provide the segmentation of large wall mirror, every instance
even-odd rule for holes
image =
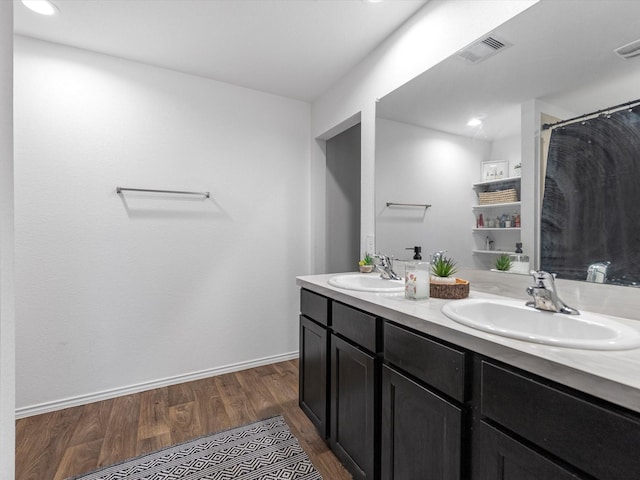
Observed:
[[[410,247],[420,245],[426,253],[445,249],[463,267],[491,269],[499,251],[512,252],[520,242],[534,269],[545,265],[544,246],[554,241],[540,224],[548,217],[549,195],[544,189],[556,182],[545,182],[547,159],[551,174],[558,176],[548,152],[552,130],[541,126],[640,99],[640,43],[636,57],[625,58],[613,51],[640,39],[640,2],[633,0],[579,0],[547,1],[543,0],[446,60],[378,101],[376,139],[376,250],[400,259],[411,259]],[[589,252],[588,259],[572,266],[570,256],[548,266],[561,277],[588,280],[586,260],[601,263],[611,260],[602,245],[604,236],[581,233],[581,249]],[[607,184],[623,196],[625,190],[640,190],[640,157],[636,156],[635,169],[627,161],[626,174]],[[478,192],[516,190],[517,198],[494,207],[479,204]],[[622,222],[640,224],[640,206],[626,204]],[[636,253],[623,259],[640,258],[640,231],[635,244],[616,247]],[[553,212],[555,225],[575,226],[576,222],[560,218]],[[632,275],[621,264],[615,266],[617,278]],[[622,214],[621,208],[607,208],[606,215]],[[478,125],[467,125],[472,118],[482,120]],[[596,274],[590,281],[602,281]],[[477,224],[481,213],[484,223]]]

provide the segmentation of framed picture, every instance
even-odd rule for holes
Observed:
[[[482,162],[481,166],[482,168],[481,173],[482,177],[482,181],[487,181],[500,179],[508,177],[508,161],[491,161],[489,162]]]

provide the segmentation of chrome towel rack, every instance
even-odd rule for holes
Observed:
[[[405,203],[387,202],[386,205],[387,207],[396,206],[404,206],[417,207],[421,207],[426,209],[432,206],[431,204],[421,204]]]
[[[203,192],[181,191],[170,190],[150,189],[146,189],[123,187],[116,187],[116,193],[120,194],[125,191],[143,192],[154,193],[182,194],[189,195],[194,195],[203,196],[206,198],[210,198],[210,192]]]

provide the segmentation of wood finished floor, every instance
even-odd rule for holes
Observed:
[[[61,480],[200,436],[281,414],[317,469],[325,480],[339,480],[352,478],[329,449],[310,422],[298,406],[298,360],[292,360],[172,386],[166,387],[21,419],[16,422],[16,480]]]

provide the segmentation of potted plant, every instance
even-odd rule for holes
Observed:
[[[433,261],[431,268],[430,296],[434,298],[447,299],[452,300],[466,298],[469,294],[469,282],[465,280],[456,278],[454,275],[457,271],[456,262],[452,259],[445,256],[440,256]]]
[[[514,166],[515,175],[517,176],[521,176],[521,163],[518,163],[518,164]]]
[[[445,256],[440,256],[432,263],[431,270],[431,282],[436,283],[453,284],[457,281],[453,276],[457,271],[456,263],[452,259]]]
[[[368,253],[365,253],[365,255],[362,260],[359,261],[359,266],[360,272],[365,273],[370,273],[373,269],[374,268],[373,259]]]
[[[512,266],[512,262],[510,256],[506,254],[502,254],[496,259],[495,264],[495,268],[499,271],[508,271],[510,270]]]

